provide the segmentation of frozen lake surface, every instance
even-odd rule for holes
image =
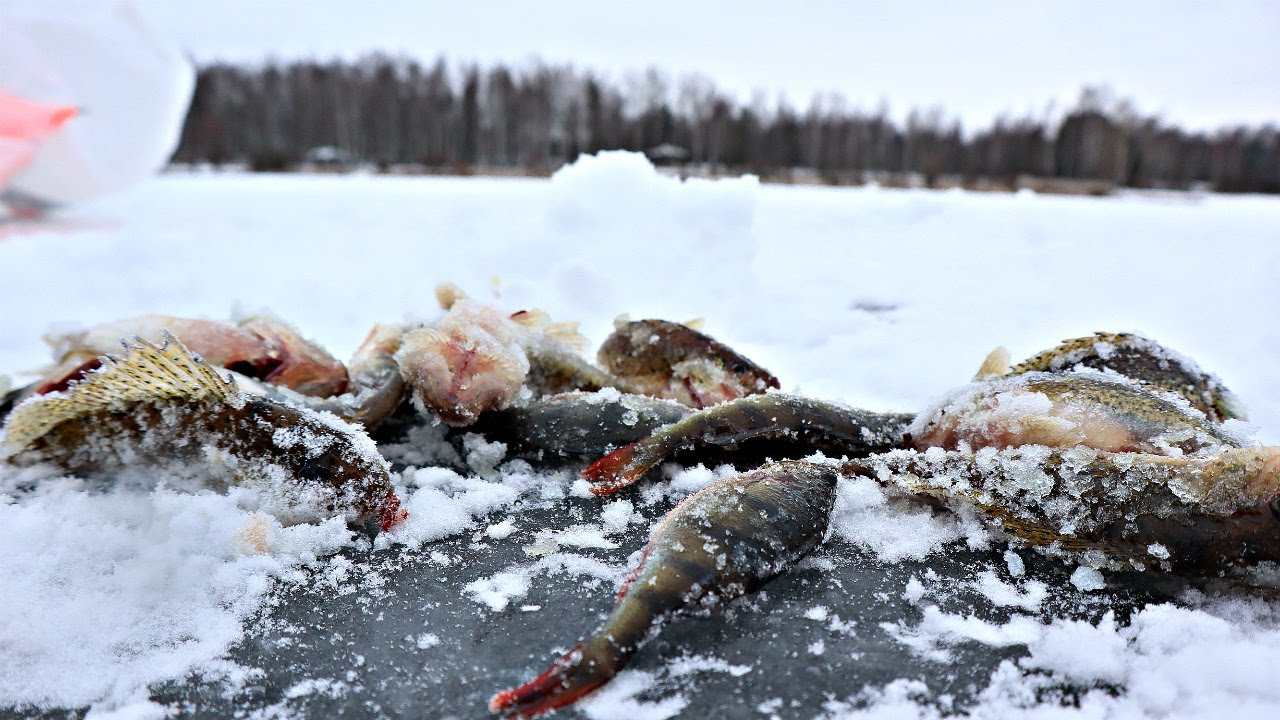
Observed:
[[[268,308],[344,358],[374,323],[437,315],[433,286],[447,280],[506,310],[540,307],[557,320],[574,320],[598,344],[616,316],[705,319],[705,330],[776,373],[784,389],[875,410],[914,411],[971,376],[991,348],[1003,344],[1018,361],[1065,339],[1103,330],[1141,332],[1197,360],[1243,399],[1261,442],[1280,445],[1280,287],[1280,199],[1158,194],[1099,198],[761,186],[751,179],[681,182],[659,175],[636,155],[583,158],[548,181],[368,176],[169,175],[41,226],[0,226],[0,305],[6,308],[0,371],[15,378],[50,361],[40,336],[54,326],[83,325],[144,313],[218,317]],[[181,493],[141,481],[107,489],[73,478],[40,479],[0,468],[0,703],[13,715],[87,708],[119,717],[160,717],[169,711],[209,717],[485,717],[490,694],[529,678],[595,626],[651,525],[678,499],[729,470],[692,469],[605,501],[587,496],[573,475],[581,466],[535,467],[500,460],[480,444],[448,468],[405,468],[400,479],[413,520],[373,544],[353,540],[340,523],[282,528],[247,509],[243,496]],[[978,717],[1215,717],[1228,706],[1237,717],[1275,717],[1280,710],[1280,602],[1261,592],[1141,576],[1107,575],[1105,589],[1089,590],[1069,564],[1008,546],[977,527],[888,500],[874,487],[844,483],[833,536],[803,565],[716,617],[680,619],[637,655],[630,669],[569,717],[911,717],[966,712]],[[566,529],[552,555],[530,556],[524,549]],[[243,542],[249,527],[265,528],[266,553]],[[1274,568],[1259,581],[1280,586]]]

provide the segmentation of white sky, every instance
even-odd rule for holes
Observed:
[[[1042,114],[1051,100],[1060,108],[1073,105],[1084,85],[1106,85],[1141,109],[1193,127],[1280,121],[1280,2],[1273,0],[1190,2],[1183,0],[1083,0],[1052,4],[1028,0],[889,2],[746,0],[701,3],[664,0],[624,3],[583,0],[508,1],[346,0],[133,0],[150,21],[199,60],[353,56],[376,49],[424,58],[521,64],[533,58],[597,69],[618,80],[652,65],[674,75],[699,72],[745,101],[758,89],[772,98],[783,91],[794,105],[807,107],[814,92],[839,91],[853,107],[874,108],[884,99],[898,116],[910,108],[940,105],[970,128],[987,123],[1000,113]]]

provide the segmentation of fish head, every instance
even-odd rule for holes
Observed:
[[[361,428],[328,413],[318,412],[259,397],[246,399],[243,410],[249,426],[269,429],[269,433],[244,432],[243,438],[255,438],[251,454],[261,458],[263,463],[284,471],[258,473],[267,477],[278,477],[285,485],[282,495],[297,497],[298,506],[308,507],[324,517],[341,515],[357,526],[374,519],[382,530],[390,529],[407,517],[394,490],[390,466]]]
[[[402,375],[413,391],[415,399],[427,410],[434,412],[450,425],[468,425],[488,410],[508,408],[518,398],[530,366],[528,358],[518,341],[518,334],[508,319],[495,310],[463,300],[454,305],[449,315],[437,327],[415,329],[405,335],[396,357]]]
[[[269,351],[272,365],[259,373],[246,373],[265,382],[286,387],[304,395],[319,397],[328,397],[342,394],[348,387],[348,374],[345,366],[317,344],[304,338],[290,325],[273,317],[260,315],[247,318],[239,322],[239,328],[255,335]]]

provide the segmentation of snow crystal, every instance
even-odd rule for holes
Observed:
[[[533,475],[513,471],[488,479],[472,476],[464,476],[448,468],[432,467],[407,470],[404,474],[404,485],[414,489],[401,503],[409,513],[408,519],[376,539],[377,547],[387,547],[394,542],[414,547],[474,528],[482,517],[494,511],[512,505],[524,492],[561,481],[558,475]]]
[[[682,468],[676,471],[667,484],[667,490],[672,493],[683,494],[692,494],[704,488],[719,479],[730,476],[736,472],[731,466],[723,466],[713,469],[709,469],[701,465],[688,468]]]
[[[1005,561],[1009,572],[1013,577],[1018,578],[1022,577],[1025,573],[1025,565],[1023,559],[1017,553],[1012,550],[1006,550],[1002,556]]]
[[[508,537],[515,532],[515,525],[512,519],[509,518],[498,523],[492,524],[485,529],[485,535],[494,539],[500,540]]]
[[[882,561],[892,562],[908,558],[921,559],[932,553],[941,551],[944,546],[965,537],[965,531],[954,516],[942,514],[936,515],[914,502],[891,499],[875,481],[866,478],[840,481],[830,523],[833,535],[853,544],[874,551]]]
[[[485,578],[480,578],[468,584],[462,589],[477,602],[495,611],[503,610],[514,600],[524,597],[530,589],[532,580],[540,573],[566,573],[577,576],[584,576],[612,582],[620,580],[624,572],[621,566],[613,566],[589,557],[568,553],[556,553],[542,558],[530,565],[518,565]]]
[[[825,622],[830,614],[827,607],[823,606],[814,606],[805,612],[804,616],[805,618],[821,622]]]
[[[1080,566],[1072,574],[1070,580],[1075,587],[1083,591],[1093,591],[1105,588],[1105,581],[1101,573],[1096,569],[1084,566]]]
[[[523,597],[528,591],[530,587],[531,573],[525,570],[498,573],[488,578],[473,581],[464,587],[464,591],[473,596],[476,601],[488,606],[491,610],[499,611],[505,608],[513,599]]]
[[[925,587],[914,574],[909,580],[902,594],[902,598],[914,604],[918,604],[921,599],[926,595]]]
[[[605,504],[600,513],[600,518],[606,533],[619,533],[625,531],[630,524],[643,522],[644,517],[636,512],[633,503],[629,500],[616,500]]]
[[[295,684],[285,691],[284,696],[291,699],[313,694],[322,694],[335,699],[349,690],[349,686],[344,682],[323,678],[308,679]]]
[[[993,571],[985,571],[979,575],[978,584],[979,589],[994,606],[1010,606],[1017,607],[1030,611],[1037,610],[1048,595],[1048,588],[1043,582],[1031,580],[1025,583],[1025,589],[1020,589],[1013,585],[1002,582]]]
[[[1123,658],[1126,642],[1124,638],[1117,630],[1113,615],[1108,614],[1097,626],[1081,621],[1061,621],[1048,628],[1032,647],[1030,656],[1019,663],[1025,668],[1051,669],[1058,675],[1071,681],[1084,684],[1099,682],[1121,683],[1124,679],[1125,665]]]
[[[684,676],[700,672],[717,672],[726,673],[734,677],[740,677],[752,671],[752,665],[733,665],[719,658],[699,655],[686,655],[671,660],[666,667],[667,674],[676,677]]]
[[[1035,620],[1025,616],[1015,616],[1003,624],[994,624],[973,616],[963,616],[946,613],[931,605],[924,608],[922,621],[914,627],[907,627],[904,621],[896,623],[883,623],[882,627],[893,637],[922,656],[941,662],[947,662],[951,657],[944,647],[963,641],[972,641],[996,647],[1030,643],[1041,636],[1041,625]]]
[[[467,465],[476,474],[483,477],[493,475],[498,465],[504,459],[507,449],[506,444],[501,442],[490,442],[480,435],[473,433],[467,433],[463,438],[463,446]]]

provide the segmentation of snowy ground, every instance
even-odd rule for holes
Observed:
[[[760,186],[751,179],[685,183],[659,176],[637,156],[584,158],[549,181],[313,176],[168,176],[39,228],[0,227],[0,305],[6,308],[0,370],[15,377],[48,361],[39,337],[53,325],[92,323],[145,312],[218,317],[268,307],[344,358],[374,322],[435,315],[433,285],[448,280],[509,310],[537,306],[603,340],[614,316],[706,319],[705,329],[779,375],[785,389],[879,410],[914,410],[971,376],[989,349],[1003,343],[1017,359],[1094,330],[1132,330],[1156,338],[1213,370],[1245,401],[1262,442],[1280,443],[1280,385],[1272,369],[1280,351],[1280,202],[1273,198],[1167,195],[1082,198]],[[112,489],[0,471],[0,706],[85,707],[146,718],[176,708],[204,714],[327,715],[333,703],[368,716],[422,713],[418,700],[385,691],[384,671],[408,685],[470,663],[463,685],[424,686],[461,717],[484,717],[483,698],[531,674],[590,628],[651,522],[675,499],[709,480],[706,470],[677,474],[674,488],[652,485],[611,505],[584,498],[569,473],[502,464],[478,444],[456,469],[411,469],[401,477],[415,520],[369,549],[336,524],[283,528],[244,509],[240,498],[131,485]],[[805,568],[735,616],[679,625],[584,712],[593,717],[661,717],[726,709],[732,692],[741,712],[761,717],[909,717],[964,710],[979,716],[1213,716],[1226,705],[1242,716],[1275,717],[1280,710],[1280,602],[1237,590],[1135,590],[1133,578],[1096,578],[1025,551],[1012,555],[977,529],[889,503],[872,486],[844,485],[833,537]],[[256,647],[285,647],[325,621],[296,613],[299,605],[350,609],[351,630],[326,626],[324,637],[369,633],[374,618],[459,612],[489,628],[476,636],[423,620],[390,655],[405,661],[382,671],[372,653],[352,654],[346,674],[294,662],[283,676]],[[396,583],[425,582],[419,572],[448,579],[416,608]],[[520,551],[555,532],[560,550],[538,558]],[[785,658],[815,668],[797,686]],[[553,634],[519,637],[554,620],[568,623]],[[265,554],[245,540],[249,531],[268,540]],[[275,684],[259,698],[244,688]],[[875,589],[850,585],[874,577]]]

